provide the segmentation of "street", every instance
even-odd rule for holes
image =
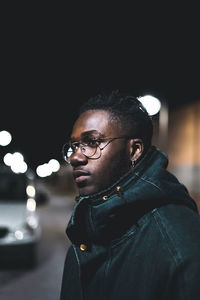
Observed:
[[[59,298],[65,256],[70,243],[65,233],[66,226],[70,218],[74,203],[74,199],[68,196],[52,195],[50,193],[49,201],[45,204],[38,206],[38,210],[42,229],[42,233],[41,240],[38,246],[37,253],[37,266],[32,269],[6,267],[0,270],[0,300],[10,300],[12,299],[23,300],[27,299],[32,300],[58,300]]]

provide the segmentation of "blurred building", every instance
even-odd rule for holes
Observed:
[[[158,145],[161,150],[165,151],[168,155],[169,159],[169,163],[168,168],[172,173],[176,175],[181,182],[185,184],[189,191],[191,195],[197,203],[200,212],[200,99],[195,101],[194,101],[189,104],[185,104],[176,108],[176,109],[168,111],[168,125],[165,132],[163,133],[165,136],[163,140],[159,132],[159,118],[154,120],[155,131],[153,139],[154,144]]]

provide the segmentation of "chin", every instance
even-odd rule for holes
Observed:
[[[82,196],[87,196],[95,193],[96,192],[91,189],[84,187],[86,188],[79,188],[79,195]]]
[[[86,196],[94,194],[98,192],[98,190],[93,187],[95,186],[86,185],[82,184],[82,187],[80,184],[78,187],[80,197],[81,196]]]
[[[81,196],[87,196],[92,195],[97,193],[102,192],[108,187],[106,185],[104,188],[104,186],[100,188],[101,187],[97,188],[96,186],[90,185],[80,186],[79,184],[78,188],[80,197]]]
[[[100,185],[99,180],[85,180],[84,181],[80,181],[76,183],[78,188],[79,195],[82,196],[87,196],[92,195],[97,193],[102,192],[109,187],[112,183],[113,182],[109,182],[108,184],[108,181],[104,182],[103,181]]]

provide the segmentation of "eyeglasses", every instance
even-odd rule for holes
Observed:
[[[68,142],[63,146],[62,151],[63,156],[65,161],[70,164],[71,156],[80,148],[81,151],[83,155],[89,159],[99,159],[101,156],[101,151],[109,144],[113,141],[119,139],[130,139],[130,137],[124,136],[120,136],[122,137],[108,138],[97,138],[99,139],[94,138],[84,137],[84,139],[78,142]],[[100,147],[100,144],[106,142],[107,140],[107,143],[102,147]]]

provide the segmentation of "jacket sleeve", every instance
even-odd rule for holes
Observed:
[[[79,269],[78,264],[74,250],[72,246],[73,245],[71,245],[68,250],[65,261],[63,273],[61,289],[60,298],[60,300],[80,300],[81,298],[81,291],[79,275]]]

